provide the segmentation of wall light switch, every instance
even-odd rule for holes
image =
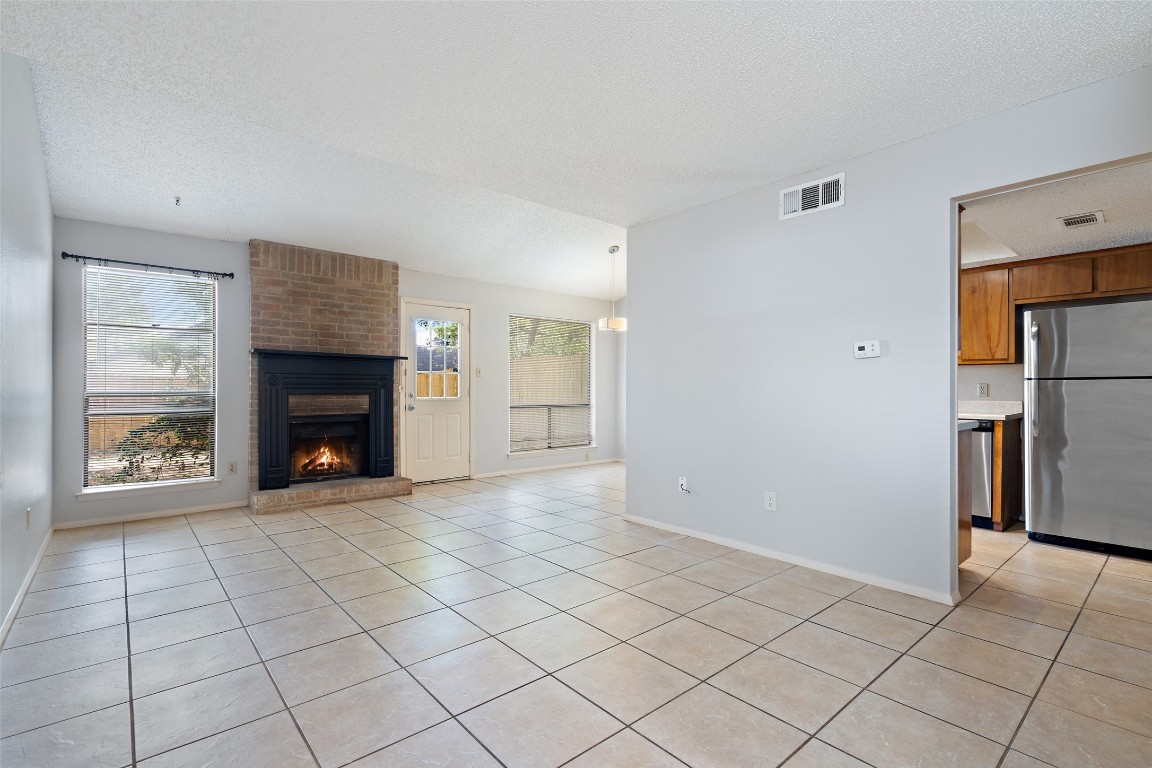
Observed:
[[[867,340],[854,342],[853,349],[854,357],[858,359],[867,358],[880,357],[880,340]]]

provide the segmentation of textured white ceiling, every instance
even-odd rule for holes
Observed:
[[[1152,63],[1152,2],[1047,3],[597,3],[29,3],[6,0],[1,8],[4,50],[33,59],[53,196],[58,214],[220,237],[265,237],[397,259],[404,266],[587,295],[607,294],[607,246],[624,240],[621,228],[768,183]],[[190,212],[166,207],[174,194],[186,194]]]
[[[988,234],[976,222],[966,220],[968,216],[966,210],[962,215],[962,220],[960,228],[961,264],[967,266],[990,263],[1012,261],[1021,257],[996,238]]]
[[[961,233],[961,260],[966,266],[1036,258],[1152,242],[1152,162],[1144,162],[966,202]],[[1070,229],[1065,228],[1057,219],[1061,217],[1100,210],[1104,211],[1105,223]]]

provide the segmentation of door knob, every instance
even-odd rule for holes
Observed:
[[[413,404],[408,404],[405,408],[409,411],[414,411],[415,409],[415,405]]]

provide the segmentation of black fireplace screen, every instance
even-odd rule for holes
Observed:
[[[310,482],[362,475],[366,474],[367,445],[366,415],[291,417],[289,428],[290,452],[290,470],[289,483]]]
[[[393,386],[395,361],[403,357],[292,353],[275,350],[254,350],[259,362],[258,446],[259,488],[263,490],[287,487],[291,483],[325,480],[362,475],[373,478],[394,476]],[[302,401],[309,404],[307,408],[297,407]]]

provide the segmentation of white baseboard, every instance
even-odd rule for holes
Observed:
[[[601,464],[614,463],[624,463],[623,461],[615,458],[609,458],[569,463],[557,464],[527,468],[508,469],[504,471],[472,474],[472,479],[480,479],[510,475],[527,474],[558,469],[572,468],[590,466]]]
[[[859,572],[830,564],[793,555],[707,533],[638,516],[625,514],[624,518],[630,521],[660,529],[691,536],[751,553],[768,557],[821,571],[948,605],[957,605],[961,599],[959,593],[941,592],[930,590],[895,580]]]
[[[229,502],[189,507],[178,509],[139,513],[128,515],[75,521],[59,522],[54,524],[54,529],[58,530],[135,521],[197,513],[200,512],[247,507],[247,501]]]
[[[51,540],[53,531],[49,529],[32,564],[24,579],[0,628],[0,647],[4,643],[20,608],[23,600],[37,571]]]

